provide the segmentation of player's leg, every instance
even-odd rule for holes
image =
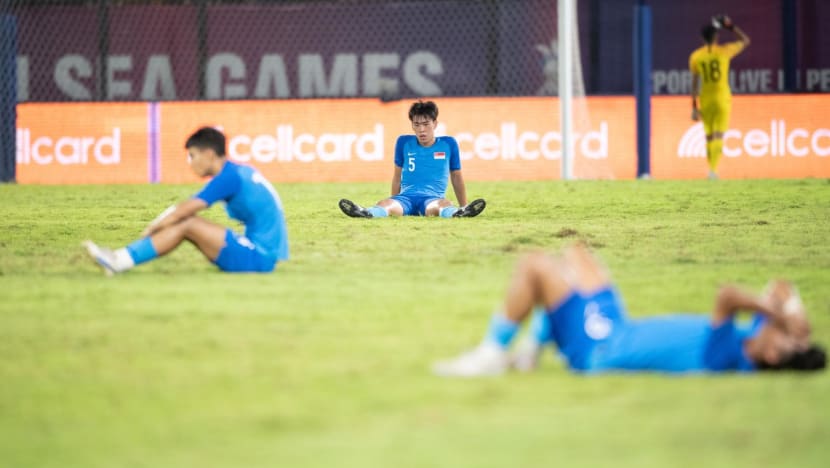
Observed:
[[[171,251],[186,240],[192,242],[210,261],[215,261],[225,244],[225,234],[226,228],[197,216],[193,216],[185,220],[165,228],[149,237],[139,239],[124,247],[113,251],[99,247],[90,241],[85,241],[84,245],[90,255],[103,269],[109,275],[126,271],[137,265],[150,261]]]
[[[432,198],[423,200],[421,211],[424,216],[432,216],[451,217],[459,209],[454,206],[450,200],[442,198]]]
[[[411,205],[406,197],[399,195],[382,200],[372,207],[368,208],[373,217],[402,216],[408,214]]]
[[[341,199],[338,203],[339,207],[343,213],[350,217],[359,218],[370,218],[372,217],[368,210],[348,199]]]
[[[502,374],[508,367],[510,362],[507,350],[516,335],[523,320],[527,318],[535,305],[543,305],[551,308],[562,302],[574,292],[570,278],[574,276],[564,260],[557,259],[543,253],[533,253],[520,260],[510,281],[502,312],[496,312],[492,317],[484,338],[478,347],[453,359],[437,363],[433,371],[439,375],[469,377]]]
[[[211,261],[215,261],[224,245],[227,228],[204,219],[198,216],[193,216],[189,218],[153,234],[150,239],[158,255],[162,256],[173,250],[186,240],[192,243]]]
[[[707,139],[707,160],[709,167],[709,176],[712,180],[717,178],[717,171],[722,155],[723,139],[723,135],[727,128],[731,106],[730,99],[722,98],[714,98],[708,102],[703,110],[703,117],[704,127]]]
[[[403,202],[393,197],[379,201],[378,203],[368,208],[364,208],[348,199],[341,199],[338,204],[343,213],[350,217],[363,218],[368,218],[394,216],[402,216],[407,212]]]
[[[194,216],[151,236],[151,241],[159,255],[163,255],[174,249],[185,240],[190,242],[204,254],[206,258],[217,265],[222,271],[231,272],[269,272],[273,270],[276,261],[259,251],[253,243],[245,236],[236,234],[231,230],[223,226],[211,222],[197,216]]]
[[[716,116],[717,109],[712,103],[708,102],[707,103],[701,102],[701,121],[702,121],[706,138],[706,153],[707,163],[709,167],[709,177],[714,178],[714,173],[712,169],[712,164],[714,152],[713,143],[713,126]]]
[[[463,207],[455,207],[449,199],[437,198],[428,201],[424,210],[425,216],[440,216],[445,218],[456,217],[474,217],[481,213],[487,205],[484,199],[477,199]]]
[[[716,176],[720,160],[721,162],[723,147],[723,140],[724,134],[728,128],[731,110],[731,102],[728,100],[724,100],[718,103],[719,105],[712,122],[711,145],[709,162],[711,172]]]
[[[568,247],[564,250],[563,255],[564,262],[568,269],[570,284],[581,293],[585,295],[589,295],[598,290],[611,286],[611,278],[609,270],[597,257],[592,254],[584,244],[580,243]]]

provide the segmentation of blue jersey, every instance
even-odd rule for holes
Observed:
[[[707,316],[700,314],[674,314],[657,317],[632,320],[627,318],[622,304],[615,290],[609,288],[590,296],[574,294],[552,312],[550,333],[570,367],[576,370],[588,372],[627,371],[693,372],[752,371],[755,365],[744,355],[743,342],[757,333],[761,320],[757,319],[748,327],[740,327],[731,319],[715,327]]]
[[[245,225],[245,236],[266,255],[280,262],[289,258],[287,231],[282,204],[279,195],[271,184],[254,168],[227,161],[221,171],[194,197],[205,201],[209,206],[218,201],[225,201],[227,214]]]
[[[459,150],[456,140],[452,137],[446,136],[436,137],[435,141],[431,147],[424,147],[420,145],[415,135],[403,135],[398,138],[395,148],[395,165],[402,168],[401,183],[401,194],[406,195],[443,198],[446,192],[449,173],[461,169]]]

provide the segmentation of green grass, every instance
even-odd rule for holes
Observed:
[[[0,186],[0,465],[7,467],[105,468],[136,467],[431,467],[618,466],[644,467],[829,466],[830,382],[829,374],[671,377],[650,375],[580,377],[569,373],[548,356],[540,373],[474,381],[440,380],[429,373],[430,364],[476,343],[502,295],[515,260],[524,251],[540,247],[552,250],[576,239],[587,240],[609,264],[633,315],[708,310],[717,285],[733,281],[758,289],[771,277],[787,276],[799,283],[818,340],[830,345],[830,183],[824,179],[799,181],[470,183],[469,193],[488,198],[488,208],[479,219],[348,219],[335,206],[341,196],[369,204],[384,194],[387,184],[279,185],[286,208],[293,256],[272,275],[221,275],[188,244],[169,256],[116,278],[106,278],[84,257],[78,242],[87,237],[113,247],[129,242],[162,208],[193,193],[194,186],[124,186],[90,187]],[[207,215],[224,223],[225,215],[215,207]]]

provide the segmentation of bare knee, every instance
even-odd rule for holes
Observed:
[[[550,256],[544,252],[540,251],[534,251],[523,256],[518,263],[518,269],[531,275],[537,274],[545,268],[545,266],[551,262]]]
[[[447,207],[452,206],[452,202],[446,199],[439,199],[431,201],[426,207],[425,212],[425,216],[438,216],[443,208]]]
[[[175,226],[179,231],[182,237],[189,239],[193,238],[197,230],[197,226],[201,220],[201,219],[196,216],[192,216],[185,219],[176,224]]]
[[[534,292],[534,301],[547,306],[560,301],[563,297],[568,295],[572,290],[567,267],[563,262],[543,252],[532,252],[523,257],[519,262],[517,269],[517,274],[530,284]]]
[[[579,289],[585,291],[590,291],[595,290],[610,283],[610,274],[605,266],[590,251],[584,244],[577,244],[567,249],[564,254],[564,258],[573,272],[574,276],[574,285]]]
[[[403,216],[403,208],[401,204],[396,200],[391,198],[387,198],[378,202],[376,205],[386,210],[389,215],[394,216]]]

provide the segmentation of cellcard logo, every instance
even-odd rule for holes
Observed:
[[[268,163],[276,161],[281,163],[294,161],[309,163],[316,161],[327,162],[340,162],[352,160],[356,158],[363,161],[379,161],[383,159],[384,126],[376,122],[371,132],[359,134],[355,133],[297,133],[293,125],[277,125],[274,132],[254,135],[241,134],[231,137],[228,143],[229,156],[235,161]]]
[[[475,134],[471,132],[459,132],[455,136],[460,148],[460,159],[467,160],[475,158],[487,161],[499,159],[508,160],[535,160],[539,159],[556,160],[561,158],[561,149],[562,137],[560,132],[555,131],[541,132],[521,130],[516,122],[502,122],[498,132],[483,132]],[[583,133],[577,132],[573,133],[573,143],[576,155],[589,159],[599,160],[608,158],[609,138],[609,126],[607,121],[600,121],[598,129],[591,129]],[[446,128],[436,129],[436,135],[440,130],[443,134]]]
[[[723,138],[723,155],[730,158],[736,158],[745,155],[755,158],[768,157],[806,157],[812,155],[822,157],[830,156],[830,128],[817,128],[811,129],[800,127],[788,128],[786,119],[772,119],[768,128],[751,128],[747,130],[731,129],[725,132]],[[706,138],[702,124],[696,124],[689,128],[682,137],[677,148],[677,156],[681,158],[700,157],[706,157]]]
[[[120,127],[114,127],[111,135],[99,137],[89,136],[64,136],[54,137],[33,135],[29,128],[18,128],[16,132],[16,163],[22,165],[49,165],[53,164],[66,165],[86,165],[94,162],[103,165],[112,165],[121,163],[121,131]]]
[[[677,155],[682,158],[695,157],[706,157],[706,138],[702,122],[698,123],[689,128],[684,134],[681,139],[677,149]]]

